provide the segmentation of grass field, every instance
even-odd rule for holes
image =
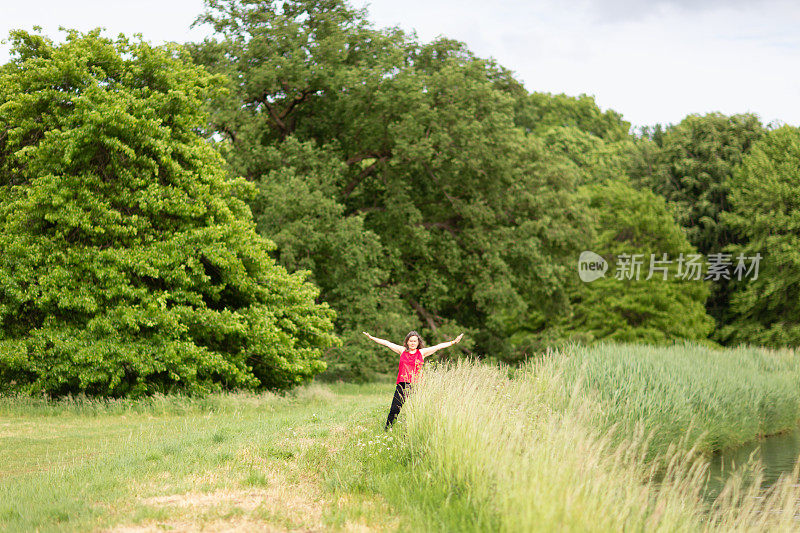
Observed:
[[[0,529],[12,531],[89,530],[133,531],[254,529],[285,530],[380,530],[396,528],[397,521],[378,494],[340,497],[324,488],[322,474],[330,458],[356,434],[378,430],[395,385],[389,384],[310,386],[288,396],[243,394],[218,395],[199,400],[183,397],[159,397],[142,401],[78,401],[49,403],[35,400],[3,398],[0,402]]]
[[[573,348],[532,361],[517,370],[468,361],[429,366],[391,433],[382,431],[394,383],[311,385],[287,395],[223,394],[204,398],[170,397],[105,402],[84,400],[50,402],[21,398],[0,397],[0,529],[14,531],[223,531],[510,531],[797,531],[800,494],[797,469],[764,492],[757,489],[758,465],[745,465],[729,482],[712,505],[701,496],[708,470],[707,452],[795,426],[798,416],[798,366],[793,353],[750,350],[714,352],[690,345],[665,348],[601,345],[590,349]]]

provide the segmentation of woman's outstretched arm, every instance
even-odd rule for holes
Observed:
[[[454,340],[443,343],[429,347],[420,349],[423,358],[427,357],[431,355],[437,351],[443,348],[449,347],[460,342],[463,336],[463,332]]]
[[[389,348],[398,354],[402,354],[404,348],[387,340],[382,339],[372,336],[366,332],[363,332],[368,338],[376,342]]]

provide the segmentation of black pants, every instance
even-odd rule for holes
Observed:
[[[409,382],[401,382],[396,385],[395,392],[386,424],[385,429],[391,427],[397,417],[404,402],[410,392],[411,387]]]

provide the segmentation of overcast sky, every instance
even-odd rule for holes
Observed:
[[[351,5],[368,8],[369,18],[379,27],[398,26],[408,31],[415,30],[420,40],[427,42],[440,35],[462,40],[480,57],[493,57],[516,74],[530,91],[593,95],[602,109],[614,109],[635,126],[678,122],[688,114],[718,111],[728,114],[754,112],[766,123],[777,121],[800,126],[800,3],[795,0],[663,0],[586,0],[579,2],[552,1],[464,0],[351,0]],[[193,20],[203,9],[203,0],[37,0],[25,2],[0,0],[0,34],[5,38],[11,28],[29,29],[39,24],[50,37],[58,37],[58,25],[84,30],[103,25],[110,35],[140,33],[151,42],[199,40],[209,32],[204,28],[188,29]],[[0,64],[9,60],[7,43],[0,45]]]

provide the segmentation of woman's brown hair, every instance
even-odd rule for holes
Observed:
[[[418,344],[417,348],[418,350],[424,347],[425,345],[424,341],[423,340],[419,334],[415,331],[411,331],[411,332],[407,334],[404,340],[404,346],[408,351],[408,341],[412,336],[416,336],[418,340]]]

